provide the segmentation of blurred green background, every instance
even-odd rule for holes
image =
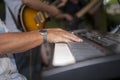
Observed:
[[[116,25],[120,25],[120,0],[104,0],[103,5],[104,3],[104,8],[106,13],[107,19],[108,24],[107,25],[109,29],[111,29],[115,27]]]
[[[2,19],[3,21],[5,17],[5,7],[3,1],[4,0],[0,0],[0,16]]]
[[[109,31],[115,27],[115,26],[120,24],[120,12],[119,14],[120,10],[120,3],[119,5],[118,0],[103,0],[103,4],[100,6],[99,10],[95,11],[97,12],[92,15],[88,15],[87,13],[84,17],[86,19],[79,25],[78,26],[79,29],[84,28],[90,28],[98,30],[104,32]],[[46,25],[48,28],[55,27],[59,27],[65,29],[64,20],[57,20],[53,18],[51,18],[47,20]],[[4,21],[5,15],[5,7],[3,3],[3,0],[0,0],[0,16]],[[113,11],[115,11],[117,8],[118,13],[114,13]],[[115,14],[113,14],[109,13],[108,10],[112,12]],[[88,2],[90,0],[84,0]],[[112,8],[113,6],[117,6],[113,8]]]
[[[118,25],[120,25],[120,2],[117,1],[120,1],[120,0],[103,0],[103,2],[99,9],[100,10],[98,10],[92,15],[88,15],[88,14],[84,16],[86,18],[84,22],[77,27],[81,28],[81,26],[83,26],[87,28],[90,28],[98,30],[102,32],[110,31],[111,30],[117,26]],[[47,26],[51,27],[52,26],[52,27],[56,25],[58,27],[62,27],[63,29],[65,25],[61,22],[63,21],[52,19],[54,20],[49,20],[51,21],[47,22]],[[87,3],[91,0],[83,0],[86,1]],[[112,14],[110,13],[111,11],[112,13]],[[52,25],[53,23],[55,25]],[[109,13],[108,11],[109,9]]]

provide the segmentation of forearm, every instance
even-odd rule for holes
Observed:
[[[78,12],[76,14],[77,17],[79,18],[89,11],[90,11],[91,8],[96,4],[97,4],[97,2],[101,1],[99,0],[90,0],[92,1],[88,4],[82,9]]]
[[[25,51],[35,47],[41,44],[42,42],[42,35],[41,37],[38,31],[34,31],[32,32],[18,33],[8,33],[0,34],[0,54],[12,53],[16,53]]]
[[[55,16],[60,13],[60,9],[59,11],[55,6],[51,5],[49,5],[39,0],[23,0],[23,4],[24,4],[34,9],[47,12],[48,13],[53,16]]]
[[[11,33],[4,33],[2,34],[1,32],[0,37],[0,54],[13,53],[17,53],[25,51],[33,48],[40,45],[42,43],[43,43],[44,38],[42,34],[38,31],[32,31],[30,32]],[[47,33],[47,42],[51,43],[62,42],[67,42],[65,43],[73,41],[80,42],[83,40],[79,38],[71,33],[68,32],[59,28],[53,28],[51,29],[46,29]]]
[[[99,10],[99,9],[102,4],[103,0],[99,0],[95,5],[95,6],[90,9],[88,13],[90,14],[94,14],[95,12],[95,11]]]

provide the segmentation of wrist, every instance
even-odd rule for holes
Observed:
[[[62,12],[54,6],[51,6],[51,10],[50,8],[51,14],[52,16],[56,17],[60,15],[61,15]]]
[[[46,29],[43,29],[39,30],[40,35],[43,37],[43,43],[46,43],[47,41],[47,34],[48,34]]]

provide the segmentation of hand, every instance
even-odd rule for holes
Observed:
[[[62,29],[58,28],[54,28],[50,29],[47,29],[48,34],[47,37],[48,42],[52,43],[61,42],[67,42],[65,43],[74,41],[77,42],[82,42],[83,40],[73,34],[66,31]]]
[[[65,5],[68,0],[60,0],[60,2],[57,7],[59,8],[60,7],[66,6]]]
[[[73,17],[69,14],[64,14],[66,20],[70,22],[73,21]]]
[[[56,18],[63,18],[67,20],[68,21],[72,21],[73,19],[73,18],[70,14],[64,13],[60,13],[56,15]]]
[[[80,18],[78,18],[75,16],[73,16],[73,20],[71,21],[66,21],[68,20],[64,21],[65,27],[67,31],[71,30],[75,30],[78,29],[78,25],[82,22],[83,22],[84,19]]]
[[[47,9],[46,13],[47,12],[52,16],[53,16],[58,19],[66,19],[68,21],[72,21],[73,19],[73,18],[70,14],[64,13],[54,6],[51,5],[49,8],[50,9]]]

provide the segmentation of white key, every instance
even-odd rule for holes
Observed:
[[[53,59],[53,63],[52,61],[53,66],[63,66],[75,63],[75,59],[71,52],[70,51],[67,45],[68,44],[62,43],[56,43],[55,46],[54,54]]]

